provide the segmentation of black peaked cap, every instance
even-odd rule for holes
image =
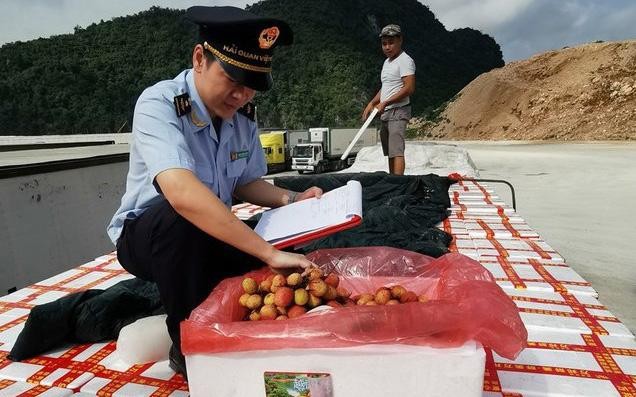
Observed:
[[[206,50],[213,54],[228,75],[245,86],[261,91],[268,90],[273,84],[271,73],[271,63],[274,49],[279,45],[290,45],[293,41],[293,33],[288,24],[281,20],[273,18],[264,18],[239,8],[230,6],[214,7],[195,6],[189,8],[186,12],[187,19],[199,25],[201,42]]]

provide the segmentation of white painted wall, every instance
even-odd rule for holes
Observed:
[[[70,135],[51,135],[29,136],[0,136],[0,146],[5,145],[22,145],[45,144],[74,143],[110,141],[114,141],[115,144],[124,143],[130,143],[132,135],[131,133],[121,133],[117,134],[92,134]]]
[[[0,179],[0,295],[6,294],[8,289],[14,287],[21,288],[82,264],[106,253],[114,251],[114,247],[106,235],[105,227],[118,206],[125,187],[125,178],[128,167],[128,161],[69,170],[4,179]]]

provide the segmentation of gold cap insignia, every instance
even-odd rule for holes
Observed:
[[[275,42],[279,36],[280,32],[279,28],[275,26],[264,29],[259,36],[259,47],[262,49],[269,49]]]

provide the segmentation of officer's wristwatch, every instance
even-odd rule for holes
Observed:
[[[288,190],[288,199],[287,204],[295,203],[298,192],[296,192]]]

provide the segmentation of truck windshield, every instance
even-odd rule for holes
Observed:
[[[312,146],[295,146],[293,150],[293,157],[302,158],[311,158],[312,156]]]

